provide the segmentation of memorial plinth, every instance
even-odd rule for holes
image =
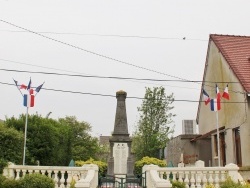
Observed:
[[[126,109],[126,105],[125,101],[127,94],[125,91],[118,91],[117,93],[116,91],[117,105],[115,118],[114,129],[112,136],[109,140],[110,144],[110,155],[108,163],[108,175],[115,176],[133,176],[134,164],[134,162],[131,155],[131,143],[132,141],[130,137],[129,137],[127,121]]]

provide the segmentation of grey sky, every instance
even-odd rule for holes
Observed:
[[[189,80],[202,80],[203,72],[206,56],[209,34],[250,35],[250,26],[249,22],[250,14],[250,1],[246,0],[231,1],[221,0],[211,0],[207,1],[195,0],[176,0],[172,1],[164,0],[126,0],[122,1],[112,0],[104,1],[82,0],[0,0],[0,19],[37,32],[50,32],[42,34],[60,41],[137,66],[157,71],[162,73]],[[153,79],[175,79],[162,74],[158,74],[119,62],[104,58],[42,37],[28,32],[16,32],[22,30],[0,21],[0,69],[7,69],[68,73],[67,71],[89,75],[144,78]],[[98,94],[113,95],[119,90],[123,90],[127,92],[128,97],[144,97],[145,87],[150,87],[164,85],[167,94],[174,93],[176,100],[190,100],[199,101],[200,85],[193,83],[171,82],[128,81],[122,80],[71,77],[10,72],[0,71],[1,83],[13,83],[12,78],[26,84],[32,78],[33,86],[37,86],[45,81],[44,88],[67,90]],[[42,90],[36,97],[35,107],[30,109],[30,115],[37,112],[43,116],[52,111],[51,117],[56,119],[68,115],[76,116],[79,121],[86,121],[91,124],[94,135],[109,135],[113,129],[116,109],[116,98],[66,93]],[[25,113],[26,109],[22,105],[22,98],[16,87],[0,84],[1,95],[0,104],[1,108],[0,119]],[[174,106],[176,130],[175,135],[181,134],[181,120],[186,119],[195,119],[199,103],[185,102],[175,102]],[[129,132],[131,133],[138,119],[137,107],[141,105],[142,100],[134,99],[126,99]],[[61,69],[66,71],[58,71],[41,67]],[[20,62],[15,64],[2,59]],[[35,66],[24,65],[19,63],[27,63]],[[140,36],[138,37],[123,37],[125,36]]]

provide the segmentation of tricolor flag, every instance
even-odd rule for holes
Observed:
[[[203,98],[205,102],[205,106],[206,105],[210,102],[210,98],[206,91],[203,89]]]
[[[40,85],[34,90],[38,93],[40,91],[44,83]]]
[[[20,87],[20,89],[27,89],[27,86],[23,84],[21,84]]]
[[[31,77],[28,85],[27,88],[27,90],[29,90],[31,89]]]
[[[211,99],[210,103],[211,111],[219,111],[221,107],[220,106],[220,101],[219,101],[216,99]]]
[[[31,78],[30,79],[30,80],[27,86],[24,84],[18,85],[18,81],[17,81],[13,79],[15,83],[15,84],[22,95],[23,97],[23,105],[26,107],[34,107],[35,100],[35,96],[41,89],[44,83],[40,85],[35,89],[33,89],[31,85],[32,85]],[[25,94],[23,94],[23,92],[19,89],[25,89]]]
[[[220,98],[221,98],[221,97],[218,86],[217,85],[216,83],[216,91],[217,99]]]
[[[24,94],[24,98],[23,105],[26,107],[34,107],[34,98],[35,96],[34,95],[30,95]]]
[[[220,110],[221,108],[221,95],[219,91],[219,89],[216,83],[216,93],[217,97],[216,101],[217,105],[217,110]]]
[[[224,90],[223,95],[222,93],[222,97],[228,100],[229,100],[229,95],[228,88],[228,84]]]
[[[15,83],[16,86],[18,86],[18,81],[17,81],[13,79]]]

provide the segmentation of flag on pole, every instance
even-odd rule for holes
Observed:
[[[220,98],[221,98],[221,97],[217,83],[216,85],[216,91],[217,99]]]
[[[211,99],[210,103],[211,111],[219,111],[220,109],[220,102],[217,101],[217,99]]]
[[[219,91],[219,89],[216,83],[216,91],[217,99],[216,97],[217,108],[218,112],[221,108],[221,95]]]
[[[29,92],[30,95],[33,95],[34,94],[34,90],[32,89],[30,89]]]
[[[18,81],[17,81],[13,79],[15,83],[15,84],[18,88]]]
[[[30,90],[31,88],[31,77],[27,87],[27,90]]]
[[[27,87],[27,86],[23,84],[21,84],[20,87],[20,89],[25,89],[26,91]]]
[[[44,83],[40,85],[34,90],[37,92],[39,92],[41,89]]]
[[[27,86],[24,84],[19,85],[17,81],[13,79],[15,83],[15,84],[22,95],[23,97],[23,105],[26,107],[34,107],[35,99],[36,94],[40,91],[44,83],[38,86],[37,88],[33,89],[31,85],[32,85],[31,78],[30,79],[30,80],[28,84],[28,86]],[[25,94],[23,94],[23,92],[19,89],[25,89]]]
[[[24,98],[23,105],[26,107],[34,107],[34,100],[35,96],[34,95],[30,95],[24,94]]]
[[[205,102],[205,106],[206,105],[210,102],[210,98],[206,91],[203,89],[203,98]]]
[[[224,98],[228,100],[229,100],[229,96],[228,87],[228,83],[226,87],[227,88],[225,88],[223,93],[222,96]]]

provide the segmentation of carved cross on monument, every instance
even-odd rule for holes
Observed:
[[[121,90],[121,91],[116,92],[117,104],[115,119],[114,130],[112,134],[112,136],[109,140],[110,144],[110,155],[108,163],[108,175],[121,176],[133,176],[134,165],[134,161],[132,160],[131,151],[131,143],[132,141],[130,137],[129,138],[128,127],[127,122],[126,107],[125,101],[127,94],[126,92]]]

